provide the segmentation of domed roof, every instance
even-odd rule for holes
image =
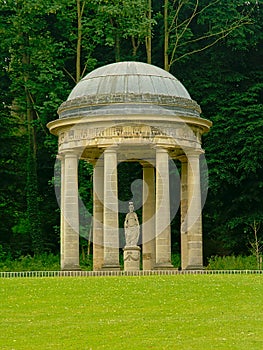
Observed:
[[[83,97],[95,95],[95,96],[136,94],[134,95],[158,95],[191,99],[190,95],[180,81],[172,75],[161,68],[146,63],[130,61],[132,62],[120,62],[107,65],[96,69],[88,74],[77,84],[68,97],[67,101],[78,99]]]
[[[73,88],[66,101],[62,103],[58,110],[59,119],[86,117],[92,118],[98,116],[106,116],[114,118],[121,116],[150,115],[159,115],[188,116],[200,117],[201,110],[199,105],[192,99],[183,84],[171,74],[160,68],[146,63],[129,61],[110,64],[96,69],[88,74]]]
[[[59,135],[59,147],[62,153],[68,149],[75,148],[82,149],[86,147],[91,149],[86,154],[87,158],[93,159],[100,156],[103,149],[115,143],[130,145],[134,144],[139,149],[139,145],[151,145],[156,143],[169,148],[178,148],[185,139],[189,148],[195,147],[200,148],[200,136],[210,128],[211,122],[200,117],[201,109],[197,102],[192,99],[182,83],[169,73],[158,67],[140,62],[119,62],[98,68],[88,74],[74,87],[67,100],[62,103],[58,109],[59,118],[47,124],[52,134]],[[172,156],[178,155],[177,150]],[[175,145],[173,140],[177,140]]]

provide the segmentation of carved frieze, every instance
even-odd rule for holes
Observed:
[[[102,139],[111,139],[118,138],[118,142],[122,142],[124,143],[130,139],[146,139],[153,142],[157,138],[167,138],[173,140],[176,144],[176,141],[184,140],[189,141],[200,143],[201,139],[200,133],[196,127],[193,131],[189,126],[185,124],[180,126],[178,125],[166,127],[159,127],[147,125],[118,125],[107,128],[100,127],[96,128],[85,127],[81,128],[76,127],[64,132],[60,133],[59,138],[59,145],[67,143],[73,141],[82,141],[80,140],[92,141]]]

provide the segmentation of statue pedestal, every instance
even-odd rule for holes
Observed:
[[[124,254],[124,271],[136,271],[140,270],[140,254],[141,248],[138,246],[132,246],[130,247],[126,246],[123,248]]]

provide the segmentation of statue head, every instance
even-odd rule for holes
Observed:
[[[129,202],[129,211],[132,212],[134,211],[134,207],[133,202]]]

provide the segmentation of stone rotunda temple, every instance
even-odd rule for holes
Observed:
[[[93,270],[120,270],[119,257],[119,241],[118,177],[117,164],[124,161],[139,162],[142,166],[143,177],[141,233],[142,265],[144,270],[173,268],[171,261],[171,251],[170,206],[171,198],[174,194],[169,183],[169,162],[175,159],[181,162],[180,196],[181,224],[181,269],[203,269],[200,173],[200,156],[203,152],[201,145],[201,134],[208,132],[213,123],[200,117],[201,110],[198,104],[192,100],[184,86],[171,74],[155,66],[139,62],[119,62],[100,67],[85,76],[75,87],[66,100],[58,109],[59,119],[53,121],[48,124],[51,133],[58,136],[58,157],[61,163],[61,270],[79,270],[79,207],[78,184],[78,161],[82,158],[93,165]]]

